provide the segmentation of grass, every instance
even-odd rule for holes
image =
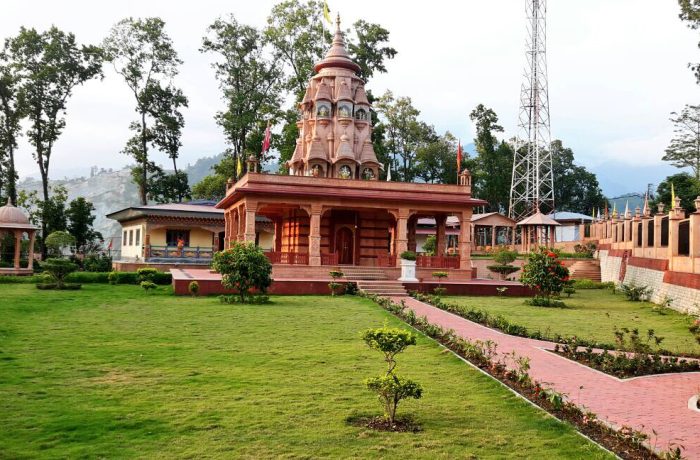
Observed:
[[[387,323],[394,326],[403,324],[368,300],[352,297],[275,297],[272,305],[255,306],[223,305],[214,298],[173,297],[165,287],[149,295],[136,286],[84,285],[82,291],[42,292],[29,285],[3,285],[0,292],[0,458],[132,457],[285,458],[335,457],[350,458],[609,458],[607,454],[575,433],[574,429],[543,414],[424,337],[399,358],[400,372],[424,385],[424,399],[401,405],[399,413],[415,415],[425,430],[417,434],[376,432],[344,423],[350,414],[379,414],[379,404],[361,383],[365,377],[379,374],[384,367],[383,359],[359,340],[359,331]]]
[[[628,302],[622,294],[614,294],[607,290],[595,290],[578,290],[569,298],[562,298],[568,308],[548,308],[525,305],[523,297],[445,297],[445,301],[502,315],[513,323],[524,326],[533,331],[539,330],[549,336],[557,334],[564,336],[575,336],[604,343],[615,344],[614,327],[638,328],[641,335],[646,336],[647,329],[653,329],[657,335],[665,338],[660,347],[668,350],[689,353],[700,353],[700,347],[688,328],[694,318],[648,302]]]

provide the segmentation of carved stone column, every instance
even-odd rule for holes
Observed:
[[[13,233],[15,233],[15,240],[14,263],[14,268],[19,270],[20,266],[21,250],[21,246],[22,230],[17,230]]]
[[[321,204],[312,204],[309,210],[310,223],[309,244],[309,266],[321,266],[321,257],[320,253],[321,237],[320,231],[321,217],[323,209]]]
[[[28,250],[28,269],[33,269],[34,255],[34,249],[36,234],[36,230],[32,230],[29,232],[30,238]]]
[[[460,224],[459,247],[460,269],[465,270],[471,270],[471,263],[470,259],[471,247],[471,221],[472,211],[471,209],[467,211],[462,211],[461,215],[458,216]]]
[[[447,216],[443,214],[435,214],[436,226],[436,233],[435,256],[443,256],[446,251],[446,222]]]
[[[245,226],[244,241],[249,242],[255,243],[256,238],[255,223],[257,204],[253,202],[251,203],[246,203],[245,216]]]
[[[396,244],[397,266],[400,266],[400,254],[408,250],[408,228],[409,210],[401,207],[396,214]]]
[[[417,216],[410,216],[407,221],[407,250],[415,252],[417,248],[416,237]]]

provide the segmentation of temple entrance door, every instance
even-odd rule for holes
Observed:
[[[346,227],[339,228],[336,233],[336,250],[338,253],[338,263],[344,265],[353,265],[354,245],[354,236],[352,231]]]

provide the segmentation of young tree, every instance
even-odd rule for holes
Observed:
[[[215,117],[218,124],[223,128],[234,162],[245,164],[247,154],[258,155],[266,119],[275,119],[279,114],[283,77],[281,70],[273,55],[267,51],[265,37],[262,32],[253,27],[241,24],[232,15],[225,19],[217,19],[208,29],[208,35],[204,37],[201,51],[216,54],[216,61],[212,64],[226,104],[226,110],[218,112]]]
[[[475,142],[477,155],[474,161],[474,167],[472,171],[475,194],[489,203],[488,207],[490,211],[503,212],[508,208],[512,172],[513,152],[509,145],[504,142],[499,143],[494,133],[503,132],[503,128],[498,123],[496,112],[480,103],[470,114],[470,118],[476,125],[476,135]]]
[[[213,166],[214,174],[206,176],[198,183],[193,186],[192,191],[193,197],[199,199],[214,199],[218,200],[224,197],[226,192],[226,184],[228,179],[235,176],[236,164],[231,155],[226,155],[218,164]]]
[[[140,168],[136,172],[141,204],[147,204],[148,200],[149,173],[154,172],[149,159],[149,144],[167,154],[173,161],[174,169],[177,174],[176,160],[180,144],[180,134],[185,122],[179,110],[187,105],[187,99],[180,90],[172,86],[172,79],[178,74],[178,67],[182,62],[179,58],[170,38],[164,31],[165,23],[161,18],[148,18],[142,19],[126,18],[117,23],[111,30],[103,45],[107,58],[113,65],[116,72],[120,74],[133,94],[139,119],[128,126],[135,133],[127,142],[123,152],[133,157]]]
[[[65,280],[68,275],[78,269],[78,266],[68,259],[62,258],[49,258],[42,263],[42,269],[52,277],[56,284],[55,289],[63,289],[65,285]]]
[[[181,202],[184,199],[191,199],[191,194],[189,186],[187,173],[183,171],[178,171],[171,174],[166,174],[161,168],[156,167],[148,179],[148,195],[150,199],[159,203]]]
[[[222,284],[225,288],[234,290],[238,293],[241,303],[245,303],[252,289],[265,293],[271,282],[272,265],[259,246],[253,243],[235,242],[231,248],[214,254],[212,267],[222,275]]]
[[[70,202],[66,211],[66,215],[69,221],[68,228],[69,233],[75,238],[75,246],[78,253],[85,254],[96,240],[103,240],[101,233],[94,230],[93,226],[95,218],[93,212],[95,209],[93,204],[82,197],[78,197]]]
[[[19,90],[21,82],[17,70],[9,60],[8,51],[9,43],[6,41],[4,50],[0,54],[0,197],[6,196],[10,198],[13,204],[17,205],[17,191],[16,184],[18,177],[15,166],[15,151],[17,147],[17,139],[21,134],[21,120],[26,116],[23,93]]]
[[[670,120],[674,125],[675,136],[665,151],[665,155],[661,158],[665,161],[668,161],[678,168],[691,167],[697,180],[700,179],[700,105],[686,105],[679,115],[677,112],[672,112]]]
[[[42,182],[43,202],[49,202],[49,183],[50,161],[54,145],[65,127],[66,119],[67,102],[75,87],[81,85],[91,79],[102,76],[103,53],[101,49],[95,46],[78,45],[73,34],[64,32],[53,26],[47,31],[40,33],[33,29],[21,28],[19,34],[6,42],[5,53],[15,68],[20,82],[19,90],[26,107],[26,113],[30,123],[27,137],[34,149],[33,156],[39,167]],[[42,219],[42,235],[47,236],[46,219]]]
[[[51,189],[51,195],[49,199],[38,203],[40,212],[39,214],[42,226],[46,231],[45,235],[49,235],[55,232],[63,231],[67,230],[68,219],[66,213],[67,191],[65,187],[58,185]]]
[[[700,29],[700,0],[677,0],[681,9],[681,13],[679,15],[680,19],[688,23],[688,27],[694,30]],[[694,73],[697,83],[700,84],[700,63],[691,63],[687,65]],[[698,43],[698,47],[700,47],[700,43]]]

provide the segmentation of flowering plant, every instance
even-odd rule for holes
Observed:
[[[548,300],[552,297],[559,295],[569,281],[569,271],[558,257],[557,253],[545,247],[540,247],[528,255],[527,262],[523,268],[521,278],[521,282],[525,285],[537,291],[538,295],[544,297]]]

